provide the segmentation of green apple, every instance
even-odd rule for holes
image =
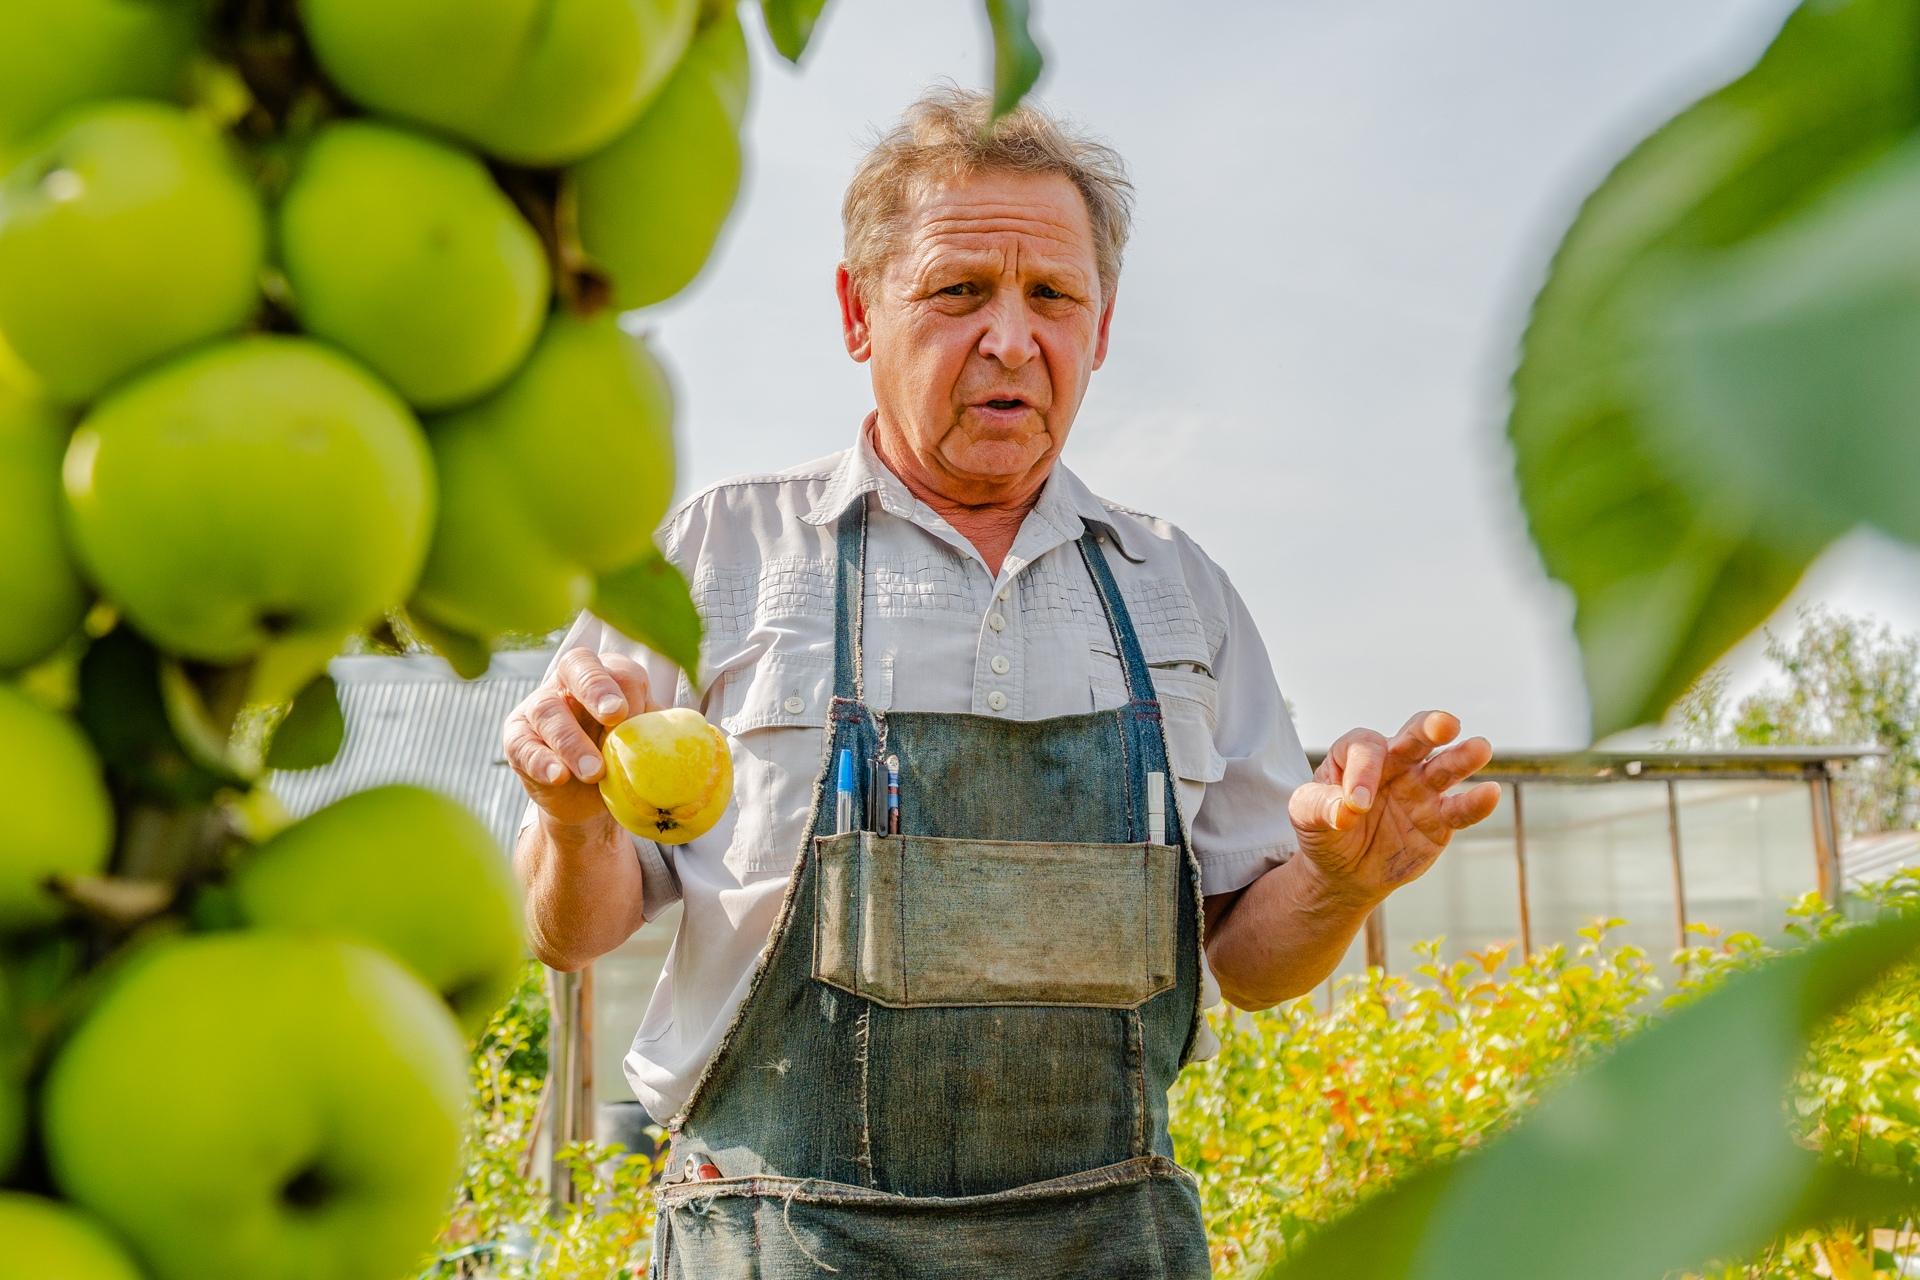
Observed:
[[[564,626],[586,606],[593,592],[593,576],[585,567],[557,550],[531,519],[523,484],[511,474],[485,425],[474,420],[436,424],[429,433],[438,485],[437,519],[429,552],[409,609],[429,622],[486,642],[505,632],[544,633]]]
[[[322,67],[347,95],[375,112],[437,127],[505,160],[542,167],[566,163],[602,146],[635,119],[680,57],[692,30],[698,0],[498,0],[480,7],[465,0],[304,0],[300,12],[311,44]]]
[[[525,958],[520,891],[505,851],[480,819],[454,799],[420,786],[388,785],[354,793],[297,822],[260,846],[235,872],[230,887],[241,921],[262,927],[337,932],[381,948],[404,963],[444,997],[470,1036],[479,1033],[516,987]]]
[[[0,348],[0,671],[20,670],[50,655],[80,627],[91,598],[60,527],[60,468],[70,429],[69,419],[31,389],[10,369],[6,351]]]
[[[518,500],[553,547],[598,574],[631,563],[651,548],[653,534],[671,502],[675,483],[672,391],[665,374],[644,340],[621,329],[611,312],[584,319],[562,311],[551,320],[526,364],[498,393],[462,411],[429,421],[430,434],[458,426],[477,426],[489,439],[515,484]]]
[[[0,332],[54,399],[73,404],[90,400],[111,382],[175,350],[243,327],[253,310],[265,243],[265,215],[257,196],[216,131],[177,108],[153,102],[123,101],[85,105],[58,118],[0,184]]]
[[[545,248],[531,226],[472,154],[412,132],[367,121],[346,121],[323,129],[302,157],[277,215],[278,244],[302,328],[345,348],[381,374],[412,404],[424,410],[448,408],[482,395],[505,379],[529,352],[546,313],[550,282]]]
[[[69,1205],[23,1192],[0,1191],[0,1240],[7,1242],[0,1252],[0,1280],[145,1280],[131,1258],[97,1221]]]
[[[8,0],[0,6],[0,151],[72,105],[97,98],[167,96],[179,87],[200,25],[200,5],[179,0]]]
[[[41,1098],[42,1133],[54,1182],[67,1197],[100,1217],[123,1237],[154,1280],[394,1280],[429,1246],[454,1188],[466,1095],[467,1055],[461,1031],[437,995],[386,953],[351,940],[265,930],[166,937],[131,958],[52,1060]]]
[[[624,310],[654,304],[678,292],[694,279],[708,258],[738,194],[743,164],[739,133],[749,91],[749,57],[737,13],[729,11],[700,31],[664,88],[633,126],[602,150],[575,165],[568,174],[576,194],[580,245],[613,276],[615,304]]]
[[[84,876],[102,873],[110,857],[113,837],[113,810],[97,758],[80,727],[70,718],[34,700],[10,684],[0,683],[0,771],[17,797],[29,797],[0,828],[0,933],[40,926],[60,918],[64,904],[43,886],[49,874]]]
[[[148,637],[172,653],[225,664],[276,651],[300,654],[265,697],[289,695],[351,633],[405,598],[418,574],[433,524],[432,462],[421,428],[403,401],[351,359],[314,341],[280,335],[253,335],[194,351],[128,384],[98,404],[76,429],[62,465],[67,525],[89,579]]]

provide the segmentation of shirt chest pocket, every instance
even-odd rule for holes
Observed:
[[[1220,686],[1206,668],[1206,656],[1197,653],[1185,654],[1173,649],[1145,654],[1162,712],[1162,721],[1179,811],[1189,828],[1203,800],[1207,784],[1222,780],[1226,764],[1216,745]],[[1127,698],[1122,662],[1109,638],[1090,644],[1090,694],[1092,707],[1099,709],[1121,705]]]
[[[734,829],[722,860],[741,882],[790,873],[809,824],[815,778],[820,771],[833,687],[833,655],[799,651],[770,651],[751,664],[723,676],[721,727],[730,737],[734,759],[736,810]]]

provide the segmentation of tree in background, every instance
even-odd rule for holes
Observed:
[[[1886,751],[1884,758],[1864,760],[1846,771],[1836,783],[1836,816],[1843,830],[1854,834],[1920,826],[1920,634],[1900,634],[1870,617],[1836,613],[1818,605],[1798,609],[1799,630],[1788,639],[1768,630],[1765,655],[1778,677],[1735,702],[1729,697],[1729,672],[1716,666],[1695,683],[1677,707],[1678,731],[1670,745],[1698,748],[1756,746],[1872,744]]]

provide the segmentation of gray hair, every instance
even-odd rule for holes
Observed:
[[[945,83],[930,89],[908,107],[897,124],[878,138],[859,164],[843,200],[844,259],[856,281],[878,277],[897,248],[909,204],[917,185],[990,171],[1062,175],[1081,192],[1089,216],[1103,297],[1113,296],[1130,227],[1134,192],[1121,157],[1114,149],[1070,128],[1041,109],[1026,102],[989,125],[990,96]]]

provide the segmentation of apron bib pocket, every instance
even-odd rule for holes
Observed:
[[[1184,869],[1181,850],[1166,844],[1003,841],[886,835],[862,831],[816,839],[818,867],[813,977],[889,1008],[1042,1004],[1134,1009],[1176,982],[1178,877]]]

